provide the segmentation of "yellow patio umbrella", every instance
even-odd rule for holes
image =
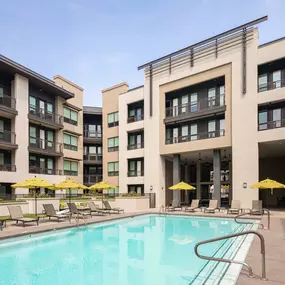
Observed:
[[[253,188],[266,189],[271,189],[271,194],[273,194],[273,189],[276,188],[285,188],[285,185],[274,180],[268,179],[268,178],[255,184],[250,186],[250,188],[251,188],[255,189]]]
[[[196,188],[185,182],[182,181],[178,183],[168,188],[171,190],[195,190]]]
[[[74,189],[88,189],[88,187],[76,181],[71,179],[67,179],[67,180],[61,182],[54,185],[50,185],[52,186],[48,188],[52,190],[63,189],[68,189],[69,191],[69,202],[71,202],[71,190]]]
[[[35,177],[21,182],[11,185],[11,187],[16,188],[24,188],[35,189],[35,213],[37,216],[37,189],[42,188],[47,188],[52,187],[52,184],[42,179]]]
[[[103,190],[106,189],[113,189],[117,187],[113,185],[108,183],[109,182],[100,181],[102,182],[99,182],[89,187],[89,190],[102,190],[102,208],[103,206]]]

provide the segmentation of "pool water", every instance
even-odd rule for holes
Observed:
[[[57,231],[51,233],[28,236],[0,242],[0,284],[7,285],[57,285],[61,284],[108,285],[144,285],[148,284],[159,285],[187,285],[194,281],[196,275],[207,265],[207,261],[197,258],[194,252],[194,246],[198,241],[221,236],[244,230],[244,226],[239,225],[230,219],[224,219],[172,216],[145,215],[137,217],[122,219],[106,223],[90,225],[85,228]],[[201,254],[211,255],[218,254],[218,250],[223,246],[223,241],[204,245],[198,249]],[[193,284],[202,284],[198,278]]]

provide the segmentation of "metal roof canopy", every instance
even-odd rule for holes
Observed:
[[[207,39],[199,42],[177,51],[169,54],[157,59],[142,65],[138,67],[138,70],[145,69],[143,68],[149,67],[160,62],[171,59],[171,57],[173,57],[185,52],[190,51],[195,48],[200,47],[213,41],[215,41],[219,39],[229,35],[248,28],[265,21],[268,19],[268,16],[264,16],[262,17],[232,29]]]

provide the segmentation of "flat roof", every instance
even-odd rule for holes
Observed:
[[[0,54],[0,70],[10,73],[11,75],[18,74],[29,79],[30,82],[41,88],[47,92],[61,97],[65,99],[69,99],[74,97],[73,93],[57,85],[56,85],[54,81],[37,73],[30,69],[4,56]]]
[[[102,107],[87,106],[83,106],[83,114],[89,114],[98,115],[102,115]]]

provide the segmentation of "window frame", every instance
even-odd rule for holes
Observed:
[[[114,112],[107,114],[107,119],[108,127],[111,128],[109,127],[114,127],[119,125],[119,112],[117,111],[118,112]],[[112,118],[112,120],[109,119]]]
[[[114,161],[116,162],[108,162],[107,168],[108,172],[108,176],[118,176],[119,174],[119,161]],[[114,166],[112,168],[112,170],[110,170],[110,166]]]
[[[75,110],[66,106],[64,106],[64,113],[63,118],[64,116],[64,122],[68,123],[72,125],[76,125],[77,127],[78,123],[78,111]],[[72,119],[72,113],[76,114],[76,120]],[[69,116],[66,116],[66,111],[70,112],[69,113]]]
[[[118,137],[114,137],[108,138],[108,152],[112,152],[119,151],[119,137],[117,136]],[[109,145],[112,144],[112,146]],[[117,141],[117,146],[116,144]]]
[[[64,174],[64,175],[71,176],[78,176],[78,162],[76,161],[68,160],[64,160],[63,166]],[[69,163],[69,169],[65,169],[66,163]],[[72,165],[76,165],[76,170],[72,170]]]
[[[66,133],[63,134],[63,139],[64,149],[70,150],[73,151],[78,151],[78,138],[77,136]],[[76,145],[72,144],[72,138],[76,138]],[[66,143],[65,140],[66,137],[69,137],[69,143]]]

